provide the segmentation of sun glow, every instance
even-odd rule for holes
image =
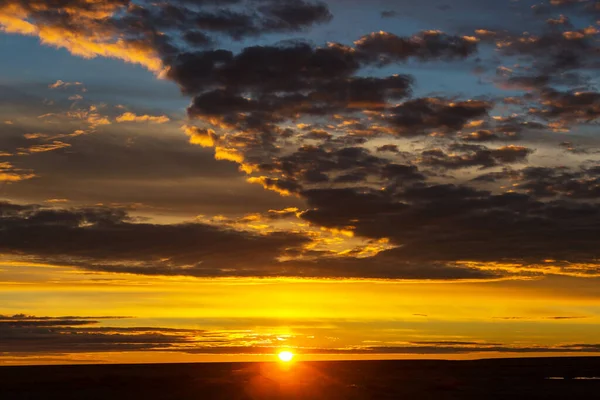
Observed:
[[[289,362],[293,359],[294,355],[292,352],[288,351],[283,351],[278,354],[278,356],[279,360],[283,362]]]

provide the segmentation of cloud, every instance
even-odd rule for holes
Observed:
[[[112,317],[108,316],[96,317],[74,317],[70,316],[58,317],[39,317],[23,314],[16,314],[11,316],[5,315],[0,315],[0,329],[8,327],[9,328],[44,327],[61,327],[87,325],[97,324],[102,319],[120,319],[125,317]]]
[[[318,231],[293,233],[260,227],[261,221],[254,218],[243,224],[213,223],[192,223],[160,225],[134,221],[124,209],[98,208],[63,209],[39,206],[2,203],[0,215],[0,250],[7,256],[67,265],[86,270],[147,275],[179,275],[201,277],[290,277],[404,279],[439,279],[450,280],[473,279],[499,279],[507,274],[482,270],[445,261],[406,256],[404,251],[388,250],[387,241],[373,241],[340,254],[318,247],[323,235]],[[319,221],[320,225],[336,227],[330,235],[344,237],[351,242],[354,235],[344,227],[339,225],[349,212],[353,217],[377,218],[378,213],[385,212],[392,216],[407,206],[386,204],[384,198],[377,203],[375,197],[370,201],[379,211],[362,209],[359,199],[353,203],[346,198],[343,206],[337,206],[337,214],[329,213],[327,218],[341,218],[335,222]],[[315,217],[315,211],[301,213],[295,211],[290,214],[276,214],[280,225],[285,218],[301,218],[311,222]],[[355,224],[357,231],[364,235],[363,226]],[[259,227],[252,232],[248,230],[254,225]],[[275,186],[279,182],[264,182]],[[361,214],[354,214],[352,210],[360,210]]]
[[[383,12],[382,10],[380,14],[382,18],[391,18],[397,16],[397,12],[393,10],[384,10]]]
[[[587,54],[595,48],[594,43],[594,35],[598,32],[583,29],[577,32],[572,31],[554,32],[547,33],[539,36],[534,35],[518,37],[511,39],[506,39],[498,44],[499,49],[505,54],[510,56],[515,55],[520,55],[535,58],[534,63],[541,71],[550,71],[554,72],[565,71],[582,67],[586,65],[590,65],[591,60]]]
[[[471,100],[458,102],[440,98],[418,98],[420,99],[409,100],[389,110],[389,113],[384,116],[385,121],[397,130],[398,134],[409,136],[414,136],[428,134],[434,131],[455,131],[463,129],[470,121],[480,119],[486,117],[494,104],[485,101]]]
[[[299,31],[314,24],[327,23],[333,18],[325,3],[304,1],[287,1],[264,1],[254,8],[254,12],[233,10],[224,8],[208,11],[201,11],[191,14],[195,26],[202,30],[224,34],[238,40],[251,36],[256,36],[269,33]],[[246,2],[251,4],[256,2]]]
[[[396,191],[368,190],[364,188],[344,189],[314,189],[301,193],[308,200],[309,210],[302,213],[302,218],[312,223],[334,228],[353,226],[355,235],[376,238],[389,238],[390,243],[400,246],[377,256],[382,258],[387,254],[401,260],[419,265],[433,262],[448,266],[465,259],[482,263],[516,262],[521,266],[511,271],[527,274],[529,264],[534,275],[544,270],[539,265],[557,266],[556,273],[571,262],[574,272],[580,271],[583,276],[593,276],[598,274],[596,240],[593,227],[600,224],[600,210],[597,204],[571,201],[542,202],[531,195],[519,193],[495,194],[465,186],[451,185],[416,184]],[[545,260],[553,260],[548,265]]]
[[[188,137],[191,144],[199,145],[203,147],[214,147],[218,139],[216,135],[214,130],[210,129],[201,129],[197,127],[184,125],[182,128]]]
[[[67,82],[60,80],[58,80],[54,83],[47,86],[51,89],[62,89],[71,87],[75,87],[84,92],[86,91],[86,89],[83,84],[84,83],[78,82]]]
[[[322,23],[329,22],[333,17],[325,3],[321,2],[311,2],[304,0],[298,1],[275,1],[259,8],[259,10],[268,16],[272,16],[280,21],[275,23],[271,22],[265,25],[271,24],[279,30],[298,30],[316,23]]]
[[[514,177],[515,185],[518,188],[541,198],[553,198],[558,197],[576,199],[596,199],[600,192],[600,172],[599,168],[582,169],[578,171],[574,171],[564,168],[531,167],[518,172],[518,176]]]
[[[67,199],[62,198],[58,198],[56,199],[49,199],[45,200],[45,202],[53,204],[58,203],[66,203],[70,201]]]
[[[146,115],[137,115],[131,112],[126,112],[117,117],[116,121],[120,123],[127,122],[149,122],[158,124],[162,124],[170,121],[170,118],[165,115],[158,116]]]
[[[50,143],[31,146],[26,148],[18,148],[19,154],[31,154],[44,152],[53,151],[57,150],[71,147],[71,145],[67,143],[60,141],[56,140]]]
[[[533,6],[533,22],[544,22],[539,27],[519,34],[507,32],[493,32],[483,29],[476,32],[477,36],[483,40],[494,42],[500,55],[511,62],[517,61],[514,65],[517,71],[501,66],[504,71],[509,73],[499,77],[500,86],[508,89],[537,90],[559,85],[573,87],[589,87],[588,72],[598,67],[594,54],[598,52],[597,37],[599,31],[594,25],[598,10],[594,9],[593,2],[584,2],[543,3]],[[555,14],[557,9],[562,14]]]
[[[380,152],[390,152],[395,153],[399,152],[398,146],[393,144],[387,144],[389,145],[384,145],[377,148],[377,151]]]
[[[596,92],[578,92],[573,91],[563,92],[546,88],[540,95],[542,107],[530,111],[534,114],[549,120],[555,121],[564,126],[568,126],[575,123],[590,123],[596,120],[600,115],[600,93]]]
[[[13,316],[0,316],[0,350],[4,355],[11,354],[26,354],[35,353],[39,355],[45,354],[85,353],[96,352],[166,350],[188,343],[192,343],[197,335],[202,335],[204,331],[153,327],[100,327],[96,326],[100,320],[112,319],[120,317],[77,317],[55,318],[15,315]]]
[[[111,0],[104,2],[72,1],[58,7],[39,2],[31,3],[7,0],[0,3],[0,25],[5,32],[39,37],[40,41],[44,44],[59,48],[65,48],[72,54],[86,58],[92,58],[100,56],[120,59],[124,61],[143,65],[150,70],[158,72],[162,69],[162,63],[158,54],[150,44],[137,38],[129,38],[113,26],[111,18],[126,8],[126,2],[119,0]]]
[[[11,163],[7,162],[0,162],[0,182],[5,183],[19,182],[20,181],[34,178],[36,175],[29,171],[24,170],[14,167]]]
[[[290,92],[308,88],[312,85],[351,75],[358,70],[360,66],[352,50],[343,46],[333,45],[322,48],[315,48],[301,41],[273,46],[252,46],[244,49],[236,55],[226,50],[214,50],[179,54],[172,62],[167,76],[177,82],[185,93],[195,93],[209,90],[224,86],[234,93],[240,90],[254,90],[269,93],[280,91]],[[268,59],[268,65],[264,63]]]
[[[361,56],[372,62],[383,64],[388,64],[392,62],[404,61],[413,57],[421,61],[464,59],[477,51],[477,41],[470,38],[451,35],[438,31],[424,31],[410,38],[400,37],[390,33],[381,31],[372,33],[361,38],[354,43]]]
[[[541,319],[556,320],[566,320],[577,319],[588,318],[585,316],[556,316],[540,317],[536,318],[530,317],[510,316],[508,317],[494,317],[495,319],[510,320],[537,320]]]
[[[474,145],[470,145],[463,154],[457,154],[449,155],[439,149],[424,151],[421,155],[420,164],[428,166],[446,169],[456,169],[474,167],[485,168],[489,168],[501,165],[524,162],[533,151],[525,147],[511,145],[494,149],[490,149],[484,146]],[[465,147],[463,146],[454,146],[457,150]]]
[[[252,177],[247,179],[248,182],[262,185],[266,189],[272,190],[278,193],[283,196],[290,196],[292,192],[296,192],[301,188],[296,182],[290,181],[284,181],[276,179],[265,177]]]
[[[278,232],[258,234],[198,223],[188,223],[172,225],[163,225],[135,222],[124,210],[107,208],[57,209],[32,205],[18,206],[8,203],[1,203],[0,231],[2,252],[69,263],[87,269],[148,274],[212,276],[258,276],[271,273],[269,269],[288,248],[298,247],[308,240],[302,235]]]

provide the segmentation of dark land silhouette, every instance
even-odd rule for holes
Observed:
[[[600,399],[600,380],[586,378],[600,377],[600,357],[564,358],[495,359],[468,361],[438,361],[434,360],[298,362],[287,365],[276,363],[217,363],[181,364],[36,366],[14,367],[0,367],[0,400],[22,399],[108,399],[112,400],[123,399],[220,399],[235,400],[290,399],[471,399]]]

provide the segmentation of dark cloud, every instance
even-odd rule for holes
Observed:
[[[359,183],[368,180],[377,180],[389,184],[399,184],[406,182],[424,180],[424,175],[419,172],[417,166],[397,164],[387,159],[375,156],[368,150],[362,147],[343,147],[331,146],[326,143],[318,146],[306,145],[288,155],[277,157],[272,163],[259,165],[259,171],[272,174],[280,173],[289,178],[304,184],[296,187],[295,192],[300,192],[302,187],[329,181],[339,183]]]
[[[519,188],[541,198],[547,198],[560,197],[578,199],[587,199],[592,200],[597,199],[600,194],[600,175],[596,169],[585,169],[578,171],[573,171],[563,168],[532,167],[520,171],[520,175],[516,180]]]
[[[549,89],[542,91],[541,96],[542,108],[532,110],[533,113],[547,119],[557,121],[566,125],[577,123],[590,123],[595,121],[600,115],[600,93],[596,92],[577,92],[571,91],[565,92]]]
[[[526,273],[528,264],[542,263],[548,259],[573,263],[589,263],[595,266],[598,255],[596,243],[599,238],[594,234],[600,225],[600,209],[596,204],[568,201],[542,202],[531,195],[518,193],[494,194],[464,186],[417,184],[396,192],[356,189],[316,189],[303,193],[311,209],[302,214],[302,218],[313,223],[334,228],[353,226],[355,234],[375,238],[389,238],[400,247],[380,254],[394,255],[397,259],[421,265],[427,262],[440,262],[447,265],[462,260],[485,262],[519,261],[523,263],[522,273]],[[582,275],[597,273],[597,267],[582,270]],[[578,272],[576,266],[572,272]]]
[[[598,30],[595,25],[599,10],[594,1],[550,1],[532,5],[531,12],[523,8],[520,13],[522,17],[526,15],[529,20],[524,26],[529,26],[525,32],[521,29],[476,29],[475,34],[484,43],[494,43],[499,57],[495,60],[488,60],[487,65],[494,64],[499,67],[494,81],[502,88],[512,90],[540,91],[549,88],[566,87],[579,91],[587,91],[594,87],[594,77],[600,65],[597,60],[600,49],[597,42]]]
[[[356,42],[356,49],[334,43],[324,47],[317,47],[301,42],[287,42],[272,46],[254,46],[245,48],[238,55],[224,50],[182,53],[170,60],[167,76],[177,82],[185,93],[198,93],[187,112],[194,118],[223,123],[241,130],[256,129],[264,130],[272,129],[274,124],[305,116],[330,117],[334,115],[388,109],[391,103],[405,98],[411,94],[412,79],[405,75],[395,75],[384,78],[356,76],[364,65],[373,63],[372,56],[379,57],[378,52],[364,38]],[[426,32],[419,36],[405,40],[416,48],[405,57],[398,57],[397,62],[413,56],[423,61],[439,58],[453,58],[453,52],[461,53],[456,39],[437,32]],[[420,118],[430,120],[431,129],[438,125],[442,128],[452,129],[460,124],[459,119],[468,120],[485,113],[491,106],[482,102],[462,102],[455,104],[447,101],[449,109],[413,110],[419,112],[438,115],[425,115]],[[389,120],[402,125],[401,119],[407,115],[392,115]],[[476,49],[472,46],[466,53],[471,54]],[[401,113],[399,106],[391,113]],[[468,39],[460,39],[466,43],[474,44]],[[433,99],[421,100],[432,103]]]
[[[531,57],[533,63],[541,72],[554,73],[576,69],[591,65],[592,60],[589,55],[596,53],[598,49],[594,44],[593,34],[582,31],[567,31],[563,32],[552,32],[537,36],[534,35],[526,37],[516,38],[505,43],[501,48],[505,55],[513,56],[514,55]]]
[[[600,181],[600,173],[597,167],[573,169],[565,167],[529,167],[521,170],[506,169],[500,172],[495,172],[481,175],[475,179],[478,181],[485,181],[489,182],[504,181],[510,181],[513,187],[539,199],[571,199],[592,200],[596,199],[599,193],[598,188]]]
[[[243,231],[203,224],[154,225],[132,220],[123,210],[107,209],[50,209],[38,206],[16,206],[2,202],[0,216],[0,248],[4,254],[66,264],[87,270],[152,275],[184,275],[202,277],[237,276],[259,277],[274,276],[329,277],[392,279],[494,279],[498,274],[441,263],[419,264],[400,259],[394,250],[369,258],[359,257],[355,253],[341,258],[317,253],[317,259],[310,261],[298,260],[278,261],[279,256],[298,254],[302,245],[308,243],[308,239],[297,234],[273,233],[258,235]],[[374,195],[369,199],[373,209],[364,209],[362,199],[346,199],[343,205],[337,207],[340,218],[346,218],[349,213],[359,217],[377,218],[382,212],[393,215],[407,206],[386,204],[386,197]],[[264,185],[278,185],[279,190],[298,190],[282,181],[265,181]],[[409,168],[401,168],[402,174],[395,172],[399,179],[411,179],[415,172]],[[56,321],[41,323],[53,326],[60,323]],[[313,211],[302,217],[309,220]],[[329,199],[323,198],[320,202],[327,203]],[[334,218],[335,214],[329,214],[328,218]]]
[[[20,315],[5,317],[0,322],[0,352],[4,354],[29,354],[34,353],[38,355],[49,354],[82,353],[97,352],[134,351],[167,350],[195,342],[195,337],[200,337],[207,332],[200,330],[163,328],[159,327],[108,327],[96,326],[100,320],[112,319],[112,317],[72,317],[68,320],[56,318],[38,317],[27,317]],[[204,338],[205,344],[216,341],[214,337]]]
[[[581,346],[576,344],[557,347],[545,346],[512,346],[504,344],[496,344],[486,345],[486,343],[481,343],[474,345],[457,345],[449,344],[445,345],[441,343],[436,345],[394,346],[376,346],[356,351],[347,351],[346,354],[444,354],[457,354],[480,353],[495,353],[499,352],[504,353],[519,353],[523,354],[532,353],[563,353],[567,352],[578,353],[594,353],[600,351],[600,345]]]
[[[389,145],[384,145],[377,148],[377,151],[380,152],[387,152],[398,153],[399,151],[398,146],[393,144],[387,144]]]
[[[543,89],[551,83],[551,77],[547,75],[539,75],[535,76],[511,76],[505,79],[502,83],[503,86],[510,89],[521,89],[526,90]]]
[[[455,132],[462,129],[472,120],[484,118],[487,116],[493,105],[489,102],[476,100],[464,101],[453,101],[441,98],[421,98],[407,101],[389,110],[389,114],[384,117],[387,122],[398,130],[398,134],[405,136],[414,136],[427,134],[434,130]]]
[[[511,89],[538,90],[557,85],[573,87],[585,87],[590,85],[589,72],[598,68],[597,56],[600,49],[597,44],[598,31],[594,26],[593,14],[599,12],[591,7],[592,2],[576,2],[558,5],[558,1],[550,4],[533,6],[534,16],[545,22],[545,27],[514,35],[508,33],[489,35],[487,30],[481,30],[481,39],[494,38],[499,52],[503,56],[517,61],[517,70],[513,71],[502,66],[502,85]],[[565,14],[541,13],[558,9]],[[586,9],[585,13],[578,13]]]
[[[499,181],[513,179],[517,179],[519,176],[519,172],[509,168],[505,167],[499,172],[490,172],[482,174],[471,180],[474,182],[480,182],[495,183]]]
[[[203,47],[211,46],[214,42],[209,36],[204,33],[200,31],[188,31],[183,35],[183,39],[192,46]]]
[[[336,113],[351,114],[367,110],[378,110],[387,107],[389,101],[400,99],[410,95],[412,79],[403,75],[397,75],[384,78],[370,78],[356,77],[340,78],[332,71],[321,76],[321,72],[305,78],[300,77],[308,71],[302,67],[303,73],[292,73],[288,76],[292,68],[287,68],[283,65],[290,60],[284,58],[280,69],[281,76],[264,71],[264,76],[259,79],[263,72],[240,68],[234,80],[244,80],[243,74],[249,74],[246,83],[230,84],[234,88],[229,90],[219,89],[205,92],[195,97],[188,109],[188,115],[193,118],[211,121],[216,120],[243,131],[259,131],[260,136],[268,129],[278,129],[273,125],[304,116],[328,117]],[[323,139],[316,134],[322,132],[314,131],[305,138]],[[244,88],[253,91],[251,98]]]
[[[301,42],[293,42],[274,46],[258,46],[248,47],[235,56],[229,51],[219,50],[180,54],[172,62],[167,76],[179,84],[184,92],[191,93],[199,92],[218,87],[224,87],[233,92],[247,91],[251,90],[259,93],[292,92],[313,87],[336,78],[348,77],[356,72],[360,66],[354,54],[348,49],[341,46],[331,46],[324,48],[314,48],[309,44]]]
[[[599,154],[600,150],[594,147],[590,148],[589,146],[583,146],[577,145],[572,142],[566,141],[559,143],[559,147],[563,149],[567,152],[574,154],[582,155],[586,155]]]
[[[104,208],[72,209],[50,209],[32,205],[17,209],[11,204],[1,203],[0,234],[3,252],[15,255],[26,255],[47,260],[60,260],[89,269],[133,271],[152,274],[229,275],[246,275],[245,269],[252,269],[254,275],[261,275],[258,271],[261,265],[265,267],[276,263],[276,258],[288,248],[296,247],[306,242],[306,238],[293,234],[278,233],[259,235],[198,223],[171,225],[159,225],[136,222],[123,210]],[[253,266],[248,262],[250,258],[257,263]]]
[[[367,61],[383,65],[395,62],[402,62],[412,58],[424,61],[463,59],[477,52],[477,46],[476,42],[465,37],[450,35],[437,31],[425,31],[411,37],[401,37],[385,32],[374,33],[364,36],[355,42],[356,48]]]
[[[473,142],[483,142],[496,141],[502,139],[497,134],[490,130],[478,130],[462,137],[463,140]]]
[[[473,167],[488,168],[506,164],[525,162],[527,158],[533,151],[529,148],[518,146],[507,146],[495,149],[490,149],[484,146],[479,146],[475,145],[471,147],[463,150],[467,150],[463,153],[450,155],[439,149],[429,150],[422,152],[420,162],[422,165],[446,169],[456,169]],[[453,149],[458,150],[462,149],[454,145]]]
[[[390,163],[383,168],[382,172],[382,176],[387,179],[391,182],[404,182],[419,181],[423,181],[427,178],[421,173],[420,173],[417,167],[413,165],[405,165]]]
[[[222,8],[210,11],[201,11],[194,13],[191,19],[194,26],[200,30],[225,34],[235,39],[239,40],[249,36],[256,36],[270,33],[299,31],[314,24],[330,22],[332,15],[325,4],[320,2],[298,1],[264,1],[254,2],[250,1],[250,7],[255,11],[237,11]]]
[[[501,343],[487,343],[467,341],[414,341],[410,344],[421,345],[429,345],[452,346],[479,346],[483,345],[490,346],[501,346]]]
[[[277,18],[276,20],[270,21],[264,25],[280,31],[294,30],[298,30],[316,23],[322,23],[329,22],[333,17],[325,3],[321,2],[311,2],[304,0],[289,0],[285,1],[272,1],[267,5],[258,8],[266,15]]]
[[[194,16],[196,26],[201,30],[225,33],[236,39],[240,39],[245,36],[258,34],[260,31],[260,27],[254,25],[254,16],[229,10],[223,9],[212,12],[201,12]]]
[[[426,260],[416,261],[405,257],[404,253],[395,248],[380,253],[372,257],[362,257],[358,254],[352,252],[345,257],[324,257],[309,261],[300,261],[284,263],[297,268],[307,276],[316,275],[326,277],[373,279],[440,280],[450,281],[471,280],[492,280],[507,277],[501,272],[487,271],[441,262]]]
[[[236,55],[223,50],[180,54],[168,61],[170,68],[168,76],[179,84],[184,92],[191,93],[207,90],[219,86],[231,91],[251,90],[260,93],[271,93],[279,91],[317,90],[325,84],[333,80],[335,85],[344,81],[339,78],[353,76],[365,62],[370,63],[372,58],[391,57],[391,50],[372,42],[378,37],[372,36],[357,41],[356,49],[332,43],[328,47],[316,48],[306,43],[298,42],[286,43],[276,46],[255,46],[246,48]],[[420,36],[409,39],[394,37],[405,42],[412,47],[405,55],[396,54],[394,60],[402,61],[410,57],[416,57],[423,61],[439,58],[451,58],[474,53],[475,47],[466,45],[471,41],[452,37],[436,32],[426,32]],[[381,90],[385,88],[381,83],[390,84],[389,89],[406,91],[406,83],[400,88],[394,86],[402,77],[380,81],[375,78],[365,79],[355,78],[352,83],[359,86],[353,89],[357,95],[365,91]],[[467,49],[461,49],[460,44],[461,39],[464,45]]]

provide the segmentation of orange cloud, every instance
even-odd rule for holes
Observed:
[[[5,162],[0,162],[0,182],[6,182],[10,183],[30,179],[36,176],[35,174],[23,171],[14,167],[11,163]]]
[[[218,137],[213,129],[201,129],[197,127],[184,125],[182,128],[187,136],[189,137],[189,143],[199,145],[202,147],[214,147]]]
[[[116,121],[120,123],[127,122],[148,122],[160,124],[166,123],[170,121],[169,117],[163,115],[159,116],[143,115],[137,115],[131,112],[126,112],[116,118]]]
[[[239,164],[239,169],[247,174],[254,172],[255,168],[254,166],[245,162],[244,155],[238,150],[234,148],[229,148],[217,146],[215,149],[215,154],[214,156],[216,160],[224,160],[234,162]]]
[[[88,0],[93,5],[88,8],[75,8],[64,7],[60,10],[69,15],[74,22],[87,29],[77,29],[38,24],[30,22],[33,12],[56,11],[55,5],[39,2],[27,8],[18,3],[5,5],[0,8],[0,30],[9,33],[38,37],[42,44],[58,48],[64,48],[74,55],[86,58],[94,58],[99,56],[119,59],[129,63],[138,64],[158,74],[163,70],[163,64],[156,50],[149,45],[144,43],[128,41],[117,31],[99,23],[118,12],[124,6],[104,3]]]
[[[70,201],[67,199],[61,198],[59,199],[49,199],[44,201],[47,203],[55,204],[58,203],[66,203]]]
[[[282,187],[278,184],[280,180],[276,179],[273,179],[263,176],[259,177],[251,177],[247,178],[247,182],[253,184],[258,184],[262,185],[265,189],[273,191],[283,196],[290,196],[293,194],[289,190]]]
[[[29,133],[22,135],[28,140],[45,138],[48,136],[46,134],[38,133]]]
[[[53,141],[52,143],[37,145],[32,146],[27,148],[20,148],[19,151],[21,155],[45,152],[57,150],[63,148],[71,147],[71,145],[67,143],[59,141]]]
[[[88,123],[90,128],[93,129],[100,125],[107,125],[111,124],[110,120],[106,116],[102,115],[98,112],[98,106],[93,105],[86,109],[78,109],[74,111],[70,111],[64,114],[67,118],[80,120],[84,121]],[[61,117],[61,114],[47,114],[37,117],[40,118],[57,117]],[[74,134],[69,136],[78,136]]]

